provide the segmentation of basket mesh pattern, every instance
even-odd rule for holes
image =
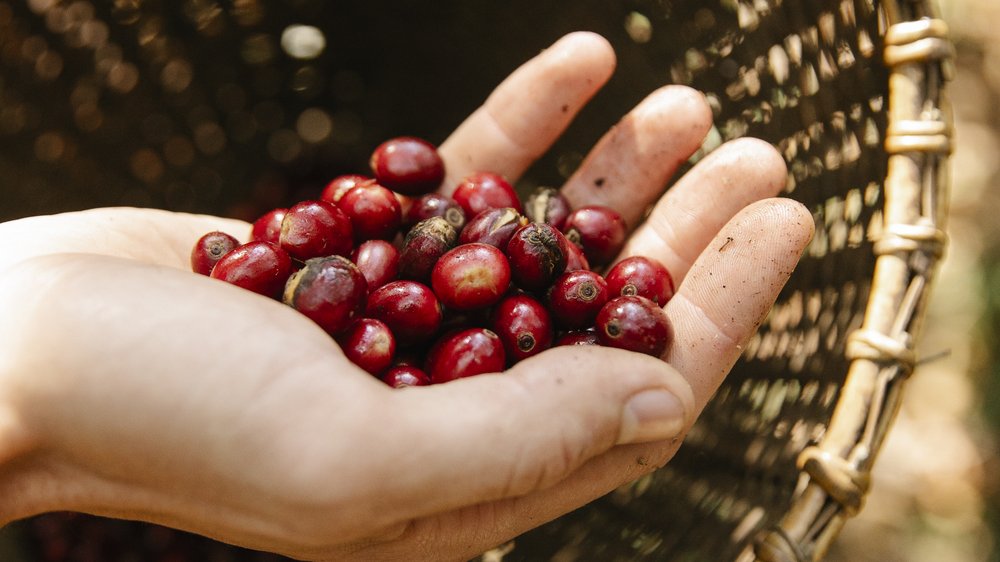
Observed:
[[[509,70],[567,31],[589,28],[611,39],[619,55],[619,72],[548,156],[531,169],[520,187],[560,183],[604,130],[654,87],[669,83],[685,83],[707,93],[716,121],[704,150],[745,134],[768,140],[785,155],[790,172],[786,195],[806,203],[816,217],[816,236],[773,311],[670,465],[518,540],[506,560],[723,560],[754,556],[749,548],[769,534],[787,545],[756,554],[776,561],[820,557],[825,547],[812,544],[848,502],[828,482],[819,493],[820,514],[788,516],[818,473],[803,469],[802,452],[824,441],[856,354],[847,353],[852,335],[863,328],[875,281],[877,255],[910,247],[876,248],[885,228],[886,182],[894,152],[885,148],[895,133],[890,118],[892,66],[886,63],[886,36],[894,23],[935,18],[922,2],[884,3],[873,0],[646,0],[480,3],[396,1],[342,2],[294,1],[0,0],[0,219],[100,205],[135,204],[253,218],[267,209],[315,194],[329,176],[362,170],[372,146],[396,134],[418,134],[439,143]],[[19,526],[41,559],[124,559],[178,552],[196,558],[237,556],[236,549],[136,524],[109,521],[100,533],[82,517],[45,516]],[[936,187],[941,159],[920,156],[935,150],[917,147],[915,183]],[[937,94],[925,89],[915,96],[937,124]],[[926,276],[934,262],[907,253],[903,260]],[[921,290],[916,290],[903,332],[919,317]],[[64,547],[55,558],[40,555],[55,536]],[[883,432],[891,420],[892,405],[875,422]],[[933,222],[917,238],[940,238]],[[920,66],[926,61],[903,53],[895,58]]]

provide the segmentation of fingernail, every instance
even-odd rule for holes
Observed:
[[[618,444],[637,443],[668,439],[675,437],[683,430],[685,422],[683,405],[674,394],[664,389],[652,389],[640,392],[631,397],[623,410],[621,427]]]

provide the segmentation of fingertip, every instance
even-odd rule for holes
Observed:
[[[586,31],[576,31],[568,34],[556,41],[549,49],[554,56],[554,62],[561,66],[567,62],[563,57],[570,58],[573,64],[594,70],[596,74],[603,74],[608,78],[617,66],[617,59],[614,49],[610,42],[603,36],[594,32]]]
[[[752,214],[760,214],[766,223],[785,226],[784,232],[792,247],[797,249],[801,253],[811,240],[815,231],[815,220],[808,208],[802,203],[796,200],[785,197],[770,197],[748,205],[744,212]]]
[[[718,160],[715,164],[724,170],[731,170],[733,177],[748,184],[754,198],[761,199],[775,196],[786,188],[788,175],[786,161],[773,145],[761,139],[750,137],[743,137],[728,142],[713,154]]]

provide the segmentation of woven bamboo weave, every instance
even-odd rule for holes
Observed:
[[[618,73],[547,156],[529,171],[520,188],[561,182],[605,129],[651,90],[666,83],[687,84],[707,93],[716,119],[704,151],[747,134],[770,141],[784,154],[790,171],[786,195],[805,203],[815,216],[817,234],[770,315],[669,466],[520,538],[488,558],[510,560],[758,560],[773,562],[820,560],[847,519],[862,509],[876,455],[892,423],[907,379],[919,361],[915,348],[927,291],[945,244],[947,160],[953,140],[943,89],[951,71],[947,26],[926,1],[892,0],[515,0],[499,3],[398,0],[352,2],[232,0],[0,1],[0,219],[101,205],[135,204],[251,218],[270,208],[315,192],[332,175],[363,170],[366,156],[379,141],[400,134],[418,134],[439,143],[511,69],[566,32],[588,28],[612,40],[619,57]],[[42,519],[24,532],[31,543],[58,525],[77,526],[78,519]],[[230,547],[206,542],[184,547],[201,560]],[[142,540],[114,550],[151,560]],[[131,527],[112,536],[144,533],[135,523]]]

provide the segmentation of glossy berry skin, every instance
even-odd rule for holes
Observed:
[[[190,263],[193,272],[208,276],[218,261],[231,251],[240,245],[239,241],[231,235],[218,231],[214,231],[203,235],[195,244],[190,255]]]
[[[605,278],[608,284],[609,293],[612,297],[623,296],[639,296],[647,298],[661,306],[665,305],[674,294],[674,285],[671,275],[664,265],[657,260],[641,256],[635,256],[624,259],[616,264],[606,273]]]
[[[556,341],[555,346],[590,345],[602,345],[596,332],[592,328],[587,330],[572,331],[564,334]]]
[[[256,293],[276,299],[280,297],[283,289],[293,270],[292,260],[287,253],[278,246],[268,242],[249,242],[234,249],[217,262],[211,273],[212,278],[219,279]]]
[[[569,203],[556,188],[542,186],[536,189],[527,199],[524,206],[524,214],[533,222],[544,223],[554,226],[557,230],[562,230],[567,219],[572,210]]]
[[[420,222],[433,217],[443,217],[458,233],[462,230],[467,220],[464,210],[452,198],[436,193],[429,193],[414,200],[404,216],[403,227],[408,229]]]
[[[439,384],[461,378],[487,373],[501,372],[505,368],[506,360],[503,345],[499,337],[490,330],[482,328],[470,328],[445,337],[435,345],[428,362],[427,370],[433,384]]]
[[[351,254],[351,259],[357,266],[365,278],[370,292],[396,279],[398,275],[399,263],[399,251],[390,243],[383,240],[370,240],[360,244]]]
[[[392,365],[396,349],[396,342],[394,336],[386,324],[378,320],[366,318],[357,321],[340,336],[337,341],[345,355],[351,362],[371,374],[377,376],[384,372]]]
[[[428,286],[414,281],[402,280],[389,283],[369,294],[366,316],[380,320],[387,325],[396,337],[398,344],[407,345],[428,341],[436,335],[442,323],[442,310],[439,300]]]
[[[440,258],[447,252],[455,247],[458,236],[457,232],[446,219],[439,217],[431,217],[415,225],[408,233],[404,240],[400,254],[399,273],[402,278],[415,280],[426,283],[430,280],[432,270]]]
[[[281,228],[281,224],[288,209],[284,208],[278,208],[272,210],[258,218],[252,225],[250,236],[250,241],[264,241],[276,244],[280,243],[279,239]]]
[[[398,234],[402,219],[400,202],[392,191],[376,183],[367,183],[353,188],[343,194],[337,205],[349,218],[353,228],[354,238],[357,243],[374,239],[391,240]]]
[[[458,246],[442,256],[434,267],[431,277],[432,288],[444,306],[456,310],[465,311],[488,307],[499,301],[510,286],[511,274],[510,267],[504,254],[495,247],[487,244],[473,243]]]
[[[607,207],[599,206],[589,206],[578,209],[569,215],[564,226],[563,230],[569,240],[581,246],[590,265],[597,267],[605,265],[611,262],[621,250],[625,243],[627,232],[625,222],[619,213]]]
[[[280,244],[293,258],[303,261],[311,258],[338,255],[345,256],[349,255],[353,246],[353,227],[348,216],[334,204],[319,200],[308,200],[296,204],[289,209],[282,222],[280,237]]]
[[[284,291],[283,301],[316,323],[328,333],[335,336],[350,328],[364,314],[368,292],[366,279],[355,264],[340,255],[308,259],[302,268],[289,279]]]
[[[565,270],[566,272],[582,270],[590,271],[590,267],[586,257],[584,254],[582,249],[576,244],[570,242],[567,246],[567,264]]]
[[[338,203],[344,194],[355,187],[375,183],[375,179],[368,176],[354,174],[344,174],[336,177],[327,184],[321,193],[320,199],[334,204]]]
[[[463,209],[468,217],[474,217],[485,210],[506,207],[514,208],[518,213],[522,213],[522,205],[513,187],[502,175],[490,172],[478,172],[464,178],[458,185],[451,196]]]
[[[657,357],[662,356],[673,337],[673,331],[666,314],[660,306],[647,298],[635,296],[622,296],[610,300],[601,310],[595,322],[596,331],[603,345],[643,353]]]
[[[425,371],[418,367],[413,365],[398,365],[389,369],[381,375],[381,380],[393,388],[400,388],[414,386],[426,386],[431,384],[430,378]]]
[[[554,330],[551,317],[545,306],[533,297],[526,295],[512,295],[501,300],[494,309],[492,316],[492,329],[501,339],[508,362],[512,364],[541,352],[551,347],[554,335]]]
[[[548,301],[549,309],[559,326],[569,330],[585,329],[591,327],[598,313],[608,300],[607,282],[598,274],[590,271],[579,270],[564,274],[555,281],[548,293]]]
[[[527,218],[511,207],[503,207],[483,211],[471,219],[460,233],[459,244],[480,243],[489,244],[501,249],[506,249],[508,243],[518,229],[528,224]]]
[[[436,190],[444,179],[445,173],[444,164],[434,145],[420,138],[403,136],[388,140],[377,147],[370,158],[370,166],[378,183],[392,190],[408,196],[422,195]]]
[[[567,264],[569,243],[558,229],[545,223],[531,223],[516,231],[506,247],[506,254],[510,263],[512,279],[517,286],[528,291],[541,291],[549,287],[557,277],[563,274]]]

